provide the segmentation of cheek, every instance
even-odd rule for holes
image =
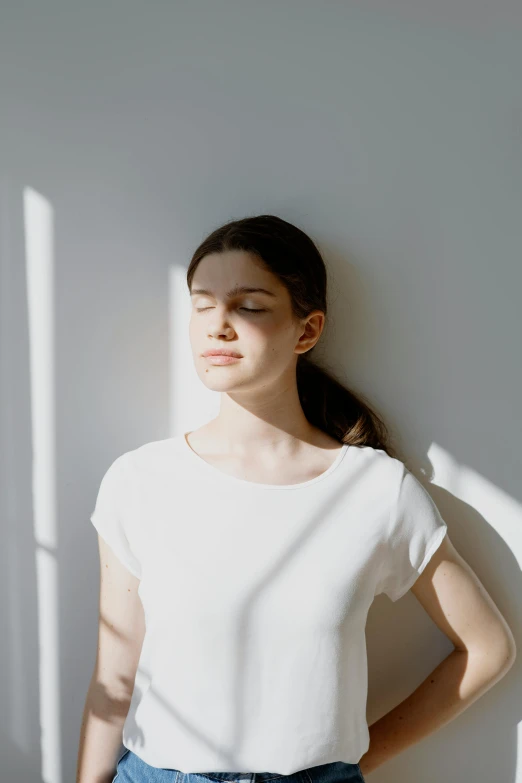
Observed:
[[[296,344],[295,331],[279,325],[272,324],[269,328],[263,329],[262,338],[261,337],[262,344],[261,351],[268,363],[283,367],[288,363],[289,358],[293,353],[294,348]]]
[[[260,349],[265,353],[270,354],[285,353],[287,350],[287,344],[289,340],[289,335],[286,330],[280,327],[282,326],[272,321],[251,328],[250,333],[245,335],[246,341],[250,340],[254,343],[257,343]]]
[[[273,348],[285,354],[289,349],[292,350],[295,345],[297,339],[294,325],[288,322],[288,319],[284,318],[280,318],[274,320],[269,326],[267,333]]]
[[[292,339],[293,327],[284,313],[276,313],[271,314],[271,317],[264,318],[262,323],[258,324],[263,331],[263,332],[272,338],[275,336],[285,341]]]
[[[188,325],[188,334],[189,340],[192,344],[196,333],[196,331],[193,318],[190,318]]]
[[[207,335],[208,331],[205,324],[205,320],[194,313],[192,313],[189,319],[187,332],[190,340],[193,341]]]

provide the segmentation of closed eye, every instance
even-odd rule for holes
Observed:
[[[241,307],[237,309],[248,311],[247,312],[257,313],[260,312],[264,312],[267,310],[263,309],[257,309],[251,308]],[[198,312],[202,312],[206,310],[211,309],[210,307],[205,307],[207,308],[196,308],[197,313]]]

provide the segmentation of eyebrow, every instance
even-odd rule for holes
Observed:
[[[257,287],[241,286],[237,285],[226,293],[226,298],[230,299],[243,294],[260,293],[265,294],[272,297],[276,297],[276,294],[268,290],[261,287]],[[195,294],[214,296],[210,290],[198,288],[199,289],[191,289],[190,296],[197,295]]]

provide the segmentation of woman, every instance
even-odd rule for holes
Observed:
[[[393,453],[384,425],[368,404],[309,359],[326,323],[326,267],[313,241],[297,227],[275,216],[264,215],[231,222],[213,232],[194,253],[186,276],[191,299],[190,339],[196,371],[206,387],[222,394],[219,415],[200,429],[143,445],[118,457],[104,475],[91,519],[98,532],[101,574],[98,654],[84,709],[77,783],[117,780],[127,783],[195,783],[203,780],[286,780],[281,783],[360,782],[368,772],[457,716],[507,672],[516,656],[512,632],[476,576],[452,546],[445,523],[426,489]],[[375,595],[385,592],[394,602],[410,589],[456,648],[408,699],[368,728],[366,721],[366,617]]]

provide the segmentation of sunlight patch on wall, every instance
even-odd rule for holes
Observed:
[[[55,414],[54,301],[54,222],[52,205],[40,194],[27,186],[23,193],[24,227],[27,290],[30,378],[31,434],[33,448],[32,483],[38,625],[39,696],[41,740],[42,780],[46,783],[61,783],[59,647],[57,544]]]

